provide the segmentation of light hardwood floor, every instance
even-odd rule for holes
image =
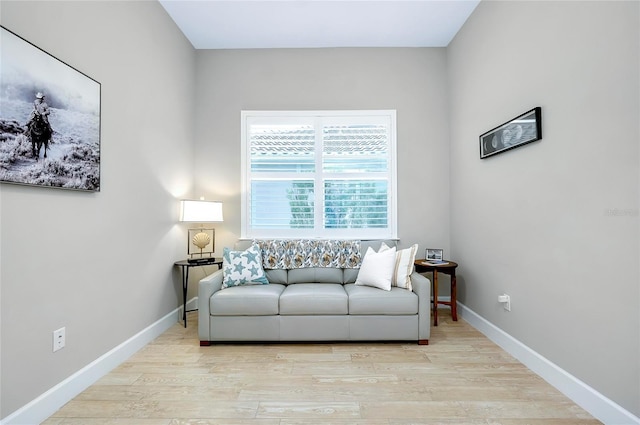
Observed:
[[[589,425],[600,423],[461,319],[453,323],[448,309],[441,309],[439,327],[433,327],[429,345],[390,343],[268,344],[199,346],[196,314],[190,312],[187,329],[177,324],[67,404],[42,424],[48,425],[242,425],[318,425],[322,424],[393,425],[445,424],[452,425]]]

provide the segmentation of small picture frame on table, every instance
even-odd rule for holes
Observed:
[[[425,259],[428,261],[442,261],[443,259],[443,249],[439,249],[427,248],[425,251]]]

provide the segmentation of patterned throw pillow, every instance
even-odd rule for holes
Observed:
[[[265,284],[269,284],[262,266],[261,252],[256,245],[253,245],[245,251],[233,251],[226,247],[223,249],[223,281],[222,288],[244,285]]]
[[[344,240],[286,239],[278,239],[274,240],[254,240],[253,243],[258,245],[262,253],[263,267],[267,269],[290,269],[316,267],[327,267],[357,269],[361,265],[360,241],[352,240]]]

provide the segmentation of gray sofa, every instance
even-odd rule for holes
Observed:
[[[204,346],[218,342],[265,342],[322,341],[414,341],[426,345],[430,336],[430,313],[431,285],[428,279],[414,271],[411,276],[412,290],[394,287],[389,291],[367,286],[354,285],[359,270],[324,267],[311,267],[287,270],[265,269],[269,284],[239,286],[222,289],[223,269],[216,272],[199,281],[198,300],[198,328],[200,344]],[[382,241],[361,241],[361,252],[365,253],[368,245],[377,250]],[[251,242],[245,242],[236,247],[244,250]],[[384,241],[388,246],[396,246],[393,241]]]

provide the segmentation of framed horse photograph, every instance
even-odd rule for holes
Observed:
[[[96,192],[100,190],[100,135],[101,85],[97,81],[58,59],[11,31],[0,26],[0,128],[0,183],[7,183],[68,189]]]

